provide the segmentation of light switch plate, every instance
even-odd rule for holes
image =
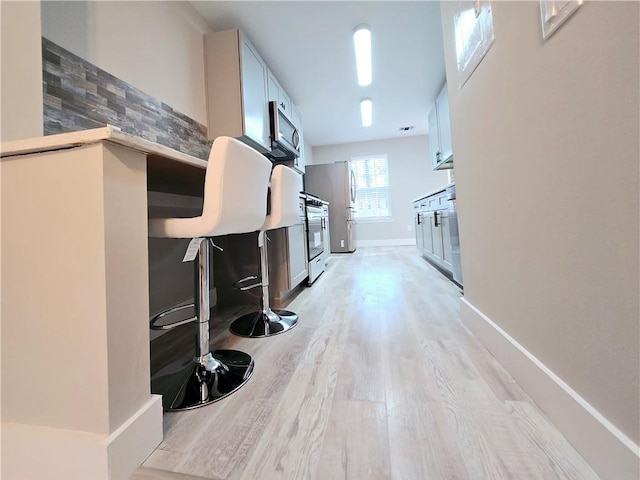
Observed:
[[[583,1],[581,0],[540,0],[541,17],[543,37],[546,40],[582,5]]]

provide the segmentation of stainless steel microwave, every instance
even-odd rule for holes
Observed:
[[[300,138],[298,130],[279,107],[277,101],[270,101],[269,105],[271,136],[271,152],[267,154],[274,160],[295,160],[300,154]]]

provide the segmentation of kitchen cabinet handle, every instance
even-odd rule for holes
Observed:
[[[421,215],[419,212],[417,215],[417,225],[421,225]]]
[[[437,227],[439,226],[438,221],[438,212],[436,212],[438,211],[434,212],[434,226]]]

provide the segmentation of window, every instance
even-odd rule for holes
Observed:
[[[373,156],[352,158],[351,163],[356,179],[357,192],[356,199],[356,209],[355,218],[362,219],[372,219],[387,218],[391,216],[389,193],[389,182],[388,163],[386,154]]]

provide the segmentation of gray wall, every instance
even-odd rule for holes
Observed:
[[[19,2],[1,1],[0,5],[1,33],[0,72],[1,77],[0,114],[0,141],[6,141],[41,136],[43,131],[43,119],[42,106],[43,102],[42,83],[40,18],[40,2]]]
[[[43,1],[42,6],[42,35],[55,43],[124,81],[169,105],[176,110],[203,124],[207,123],[206,113],[203,35],[211,30],[188,2],[104,1],[97,2],[59,1]]]
[[[635,2],[586,2],[564,26],[545,42],[541,33],[539,2],[492,2],[496,42],[463,89],[458,90],[453,24],[455,3],[443,2],[442,12],[445,55],[450,101],[466,300],[495,322],[637,444],[639,439],[639,208],[639,5]]]
[[[352,157],[382,154],[388,155],[392,222],[374,222],[358,221],[355,232],[356,244],[359,246],[374,245],[403,244],[415,243],[413,212],[411,201],[437,188],[442,187],[448,183],[447,171],[432,171],[429,156],[429,140],[427,135],[419,135],[409,137],[317,147],[313,147],[313,161],[317,164],[349,161]]]

